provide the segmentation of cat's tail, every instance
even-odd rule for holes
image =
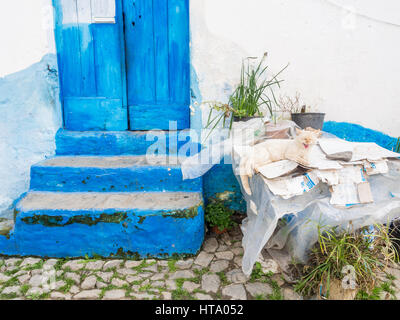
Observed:
[[[249,158],[245,156],[240,160],[239,171],[240,177],[244,191],[249,195],[253,194],[249,185],[249,178],[253,176],[253,172],[254,168],[253,169],[253,164],[250,158]]]

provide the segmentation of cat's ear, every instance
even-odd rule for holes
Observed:
[[[300,135],[302,131],[302,130],[296,127],[295,126],[295,131],[296,135]]]

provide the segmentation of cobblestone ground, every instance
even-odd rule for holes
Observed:
[[[281,299],[294,300],[303,299],[293,289],[292,285],[286,282],[276,263],[270,259],[262,259],[251,277],[247,278],[241,271],[241,263],[243,252],[241,245],[242,235],[239,226],[229,233],[217,236],[207,236],[201,252],[196,257],[179,260],[160,260],[150,259],[137,261],[127,260],[85,259],[71,260],[61,259],[17,258],[0,258],[0,299],[95,299],[118,300],[130,299],[149,300],[179,300],[183,299],[208,300],[230,299],[239,300],[255,299],[262,300],[277,300]],[[393,268],[393,272],[400,276],[400,270]],[[395,284],[400,288],[400,281],[394,280]],[[387,298],[384,291],[381,295],[383,299]]]

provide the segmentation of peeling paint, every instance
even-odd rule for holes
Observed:
[[[230,191],[226,191],[224,192],[218,193],[215,195],[217,199],[224,201],[226,201],[230,199],[234,194],[234,192]]]
[[[10,237],[10,233],[13,228],[14,225],[12,220],[3,218],[0,218],[0,236],[5,236],[8,240]]]

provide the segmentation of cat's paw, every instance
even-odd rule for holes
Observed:
[[[302,165],[309,166],[310,164],[310,163],[309,159],[302,157],[298,157],[296,161],[298,163]]]

